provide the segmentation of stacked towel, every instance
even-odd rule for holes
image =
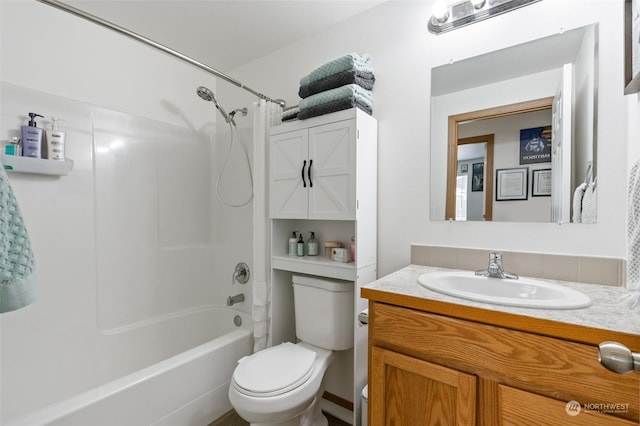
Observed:
[[[356,84],[365,89],[372,90],[375,82],[375,77],[372,71],[363,71],[352,69],[348,69],[308,83],[300,86],[299,95],[302,99],[312,95],[348,84]]]
[[[285,122],[294,120],[298,118],[299,111],[299,107],[296,105],[297,106],[289,107],[284,109],[282,115],[282,121]]]
[[[375,77],[371,57],[367,55],[359,55],[355,53],[351,53],[326,63],[302,78],[300,82],[299,96],[304,99],[299,103],[299,113],[297,118],[304,119],[345,109],[357,107],[372,115],[372,92],[375,81]]]
[[[34,302],[36,297],[36,286],[35,265],[30,243],[18,205],[11,188],[4,168],[0,164],[0,313],[16,310]]]
[[[366,90],[355,84],[350,84],[338,88],[318,93],[302,100],[299,104],[300,111],[298,115],[298,119],[304,119],[350,108],[357,107],[372,115],[372,94],[370,90]]]

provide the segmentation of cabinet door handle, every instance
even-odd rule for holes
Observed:
[[[311,158],[309,161],[308,174],[309,186],[310,188],[314,186],[313,185],[311,177],[311,169],[313,160]]]
[[[611,371],[622,374],[630,372],[634,370],[640,371],[640,353],[634,353],[621,343],[609,341],[600,343],[598,352],[599,362],[605,367]]]
[[[301,176],[303,183],[303,187],[306,188],[306,183],[304,173],[306,165],[306,160],[304,160],[303,165],[301,172]]]

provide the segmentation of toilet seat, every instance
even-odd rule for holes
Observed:
[[[284,394],[302,385],[311,377],[317,356],[316,352],[288,342],[280,345],[263,350],[253,355],[241,359],[233,374],[233,384],[238,391],[246,395],[257,397],[269,397]]]

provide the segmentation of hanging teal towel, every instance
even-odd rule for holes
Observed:
[[[0,313],[16,310],[34,302],[36,298],[37,290],[34,258],[26,229],[17,203],[4,168],[0,166]]]

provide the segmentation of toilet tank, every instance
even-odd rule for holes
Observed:
[[[330,279],[311,276],[294,275],[293,280],[296,329],[296,337],[304,342],[330,350],[346,350],[353,347],[354,325],[354,282]]]

